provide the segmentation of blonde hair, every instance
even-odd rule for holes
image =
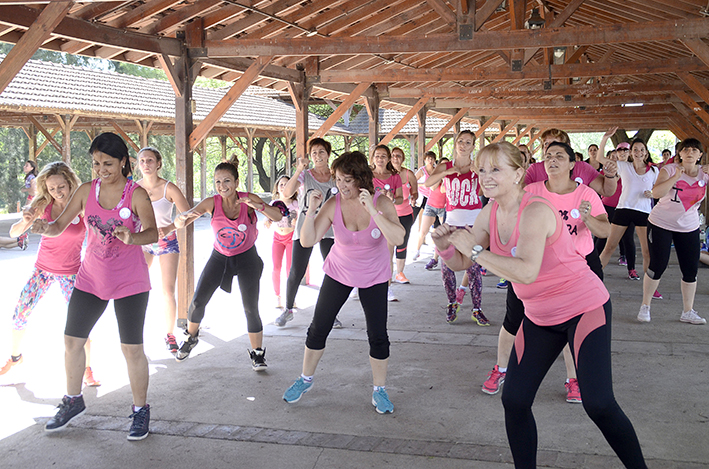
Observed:
[[[70,190],[70,195],[74,193],[81,183],[81,181],[72,169],[66,163],[59,161],[47,164],[38,175],[36,179],[36,187],[37,193],[35,197],[31,202],[30,207],[36,209],[43,210],[55,200],[49,193],[46,183],[48,177],[58,175],[63,177],[69,186]]]
[[[493,167],[499,167],[503,162],[515,169],[521,169],[526,171],[525,160],[520,151],[516,146],[508,142],[501,142],[490,144],[482,148],[478,153],[473,163],[473,168],[477,172],[482,165],[484,160],[488,159]],[[523,180],[520,184],[523,184]]]
[[[570,139],[568,135],[565,131],[556,128],[552,128],[543,132],[540,137],[542,141],[546,140],[549,137],[553,138],[553,140],[563,143],[570,144]]]

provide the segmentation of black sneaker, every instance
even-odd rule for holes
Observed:
[[[71,398],[65,395],[62,399],[62,403],[57,406],[58,410],[55,416],[50,419],[45,426],[45,431],[52,432],[63,429],[69,422],[73,418],[81,415],[87,410],[82,396],[75,397]]]
[[[133,406],[133,413],[128,417],[133,419],[128,437],[126,438],[131,441],[141,440],[147,437],[149,433],[150,411],[150,406],[146,403],[139,411],[135,411],[135,406]]]
[[[265,359],[265,349],[258,348],[253,350],[249,351],[249,355],[251,359],[252,363],[252,369],[258,372],[266,370],[267,366]]]
[[[191,350],[195,348],[199,341],[198,336],[192,336],[185,332],[188,336],[187,340],[182,343],[176,353],[175,357],[177,361],[182,361],[189,357]]]

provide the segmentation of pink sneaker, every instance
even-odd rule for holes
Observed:
[[[465,298],[466,290],[464,290],[460,288],[459,287],[456,291],[456,297],[455,302],[461,305]]]
[[[660,294],[658,290],[656,290],[653,294],[653,299],[663,299],[663,296]]]
[[[581,395],[580,390],[577,379],[569,379],[569,383],[565,383],[567,394],[566,401],[570,403],[582,403]]]
[[[636,270],[634,269],[632,269],[628,271],[628,278],[632,280],[639,280],[640,278]]]
[[[497,364],[488,375],[488,379],[484,383],[482,387],[482,392],[488,394],[493,395],[499,392],[500,386],[505,382],[506,372],[500,372],[498,367]]]

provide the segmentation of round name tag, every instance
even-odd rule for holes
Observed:
[[[577,177],[573,180],[576,182],[580,184],[584,184],[584,182],[582,178],[581,177]]]
[[[337,188],[335,187],[334,186],[331,190],[331,194],[335,195],[336,194],[339,192]]]
[[[245,232],[247,230],[247,226],[244,224],[239,224],[238,226],[238,230],[241,232]]]
[[[698,181],[699,188],[700,187],[704,187],[706,184],[704,180],[702,180]]]
[[[384,187],[384,189],[388,191],[389,190],[391,189],[391,186],[388,184],[387,183]]]
[[[380,230],[375,228],[375,229],[372,230],[371,234],[372,238],[377,239],[381,237],[381,232]]]
[[[578,209],[572,209],[570,213],[571,217],[575,219],[576,219],[580,217],[580,213]]]
[[[124,207],[119,210],[119,214],[120,218],[124,219],[128,219],[129,218],[131,214],[131,210],[127,207]]]
[[[516,257],[516,246],[514,246],[513,248],[512,246],[511,253],[512,257]]]
[[[80,220],[78,216],[74,218],[71,223],[74,225],[79,224],[80,222]]]

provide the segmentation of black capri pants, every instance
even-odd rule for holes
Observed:
[[[699,228],[690,232],[675,232],[661,228],[649,222],[647,232],[650,255],[650,261],[647,273],[653,280],[659,280],[668,266],[672,243],[674,242],[675,250],[682,275],[682,280],[686,283],[696,283],[699,264],[700,245],[699,234]]]
[[[406,259],[407,253],[407,247],[409,238],[414,220],[413,214],[398,217],[401,224],[405,228],[405,233],[404,240],[402,244],[396,247],[396,259]]]
[[[299,239],[294,239],[293,243],[291,265],[286,285],[286,309],[292,309],[295,302],[296,295],[301,281],[305,275],[310,257],[312,253],[313,247],[307,248],[303,247]],[[322,238],[319,243],[322,259],[325,260],[331,249],[334,243],[334,238]]]
[[[103,300],[93,294],[74,288],[68,307],[67,320],[65,328],[65,335],[78,338],[87,339],[91,331],[105,310],[109,300]],[[146,312],[149,296],[149,291],[114,300],[114,308],[117,321],[121,344],[136,345],[143,344],[143,331]]]
[[[348,298],[353,287],[345,285],[325,275],[323,281],[315,308],[313,319],[307,331],[306,346],[312,350],[321,350],[325,348],[327,337],[332,329],[335,318]],[[369,354],[372,358],[381,360],[388,359],[390,352],[390,344],[387,332],[387,320],[388,310],[387,295],[388,281],[365,288],[359,288],[359,297],[365,316],[370,350]]]
[[[233,276],[237,277],[239,288],[241,294],[243,307],[247,321],[247,329],[249,333],[257,333],[263,330],[258,307],[260,280],[264,264],[257,252],[256,247],[252,246],[249,250],[234,256],[226,256],[214,250],[206,264],[198,282],[188,314],[188,321],[200,324],[204,317],[206,306],[218,287],[230,293]]]

